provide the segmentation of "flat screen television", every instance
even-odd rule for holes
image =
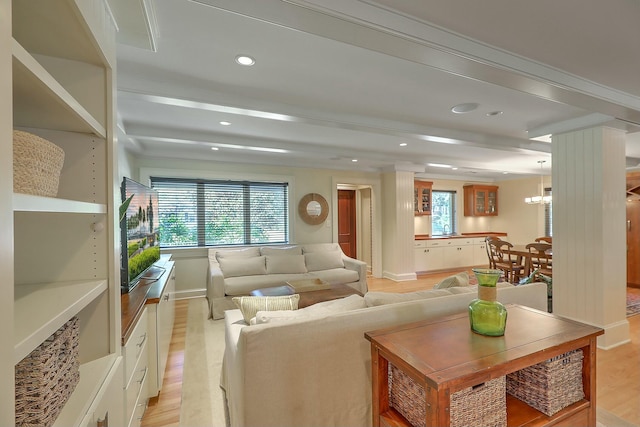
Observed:
[[[121,240],[121,293],[127,293],[134,289],[141,279],[156,280],[162,276],[164,269],[154,265],[160,258],[159,236],[158,229],[158,194],[156,190],[125,177],[121,185],[122,205],[126,210],[121,216],[120,220]]]

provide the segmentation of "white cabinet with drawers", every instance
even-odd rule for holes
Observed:
[[[142,417],[146,408],[148,396],[147,386],[147,382],[149,370],[149,359],[148,355],[149,341],[149,336],[147,320],[148,311],[145,307],[133,331],[124,345],[123,350],[125,364],[124,375],[124,395],[125,419],[128,427],[137,427],[141,424]]]
[[[489,262],[485,238],[474,238],[473,251],[473,265],[478,266],[488,266]]]
[[[488,259],[486,249],[485,237],[478,237],[462,238],[459,237],[455,238],[440,238],[414,241],[414,267],[416,272],[428,272],[466,267],[479,266],[488,266]]]
[[[167,272],[158,280],[167,282],[162,286],[162,290],[157,304],[147,304],[149,336],[150,340],[150,345],[153,350],[150,354],[149,363],[149,375],[148,384],[149,396],[155,396],[159,394],[162,386],[169,350],[173,329],[175,314],[175,261],[165,261],[167,262],[163,265]]]
[[[443,262],[444,268],[448,269],[461,267],[465,267],[473,265],[473,239],[469,238],[455,238],[453,239],[446,239],[443,243]]]

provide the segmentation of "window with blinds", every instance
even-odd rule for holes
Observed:
[[[289,226],[288,183],[283,183],[192,179],[151,177],[151,186],[158,191],[160,246],[165,247],[192,247],[289,243]]]

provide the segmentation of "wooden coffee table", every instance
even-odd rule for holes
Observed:
[[[346,297],[352,295],[358,295],[362,296],[362,294],[354,288],[348,285],[342,284],[326,284],[322,289],[299,292],[300,298],[298,304],[299,309],[321,302],[329,301]],[[296,293],[295,289],[289,285],[281,285],[283,286],[269,287],[255,290],[250,293],[253,296],[275,296],[292,295]]]

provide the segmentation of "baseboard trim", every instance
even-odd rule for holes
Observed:
[[[202,288],[200,289],[192,289],[184,291],[176,291],[174,295],[175,295],[175,299],[181,300],[182,299],[188,299],[202,297],[206,296],[206,289]]]
[[[383,278],[389,279],[397,282],[404,281],[417,280],[417,276],[416,273],[411,273],[397,274],[389,272],[383,272]]]

